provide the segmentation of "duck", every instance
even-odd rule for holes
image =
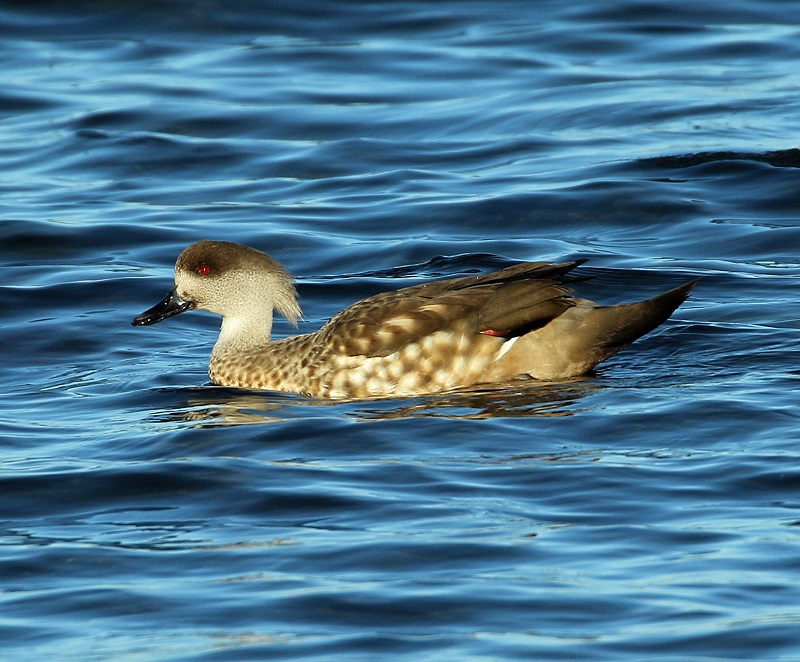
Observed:
[[[524,377],[547,381],[564,381],[590,373],[595,366],[664,323],[688,296],[697,281],[690,281],[646,300],[616,305],[601,305],[574,296],[570,285],[585,279],[570,274],[586,260],[520,263],[494,272],[432,281],[368,297],[347,307],[314,332],[273,339],[271,333],[275,311],[296,327],[302,314],[293,278],[281,263],[260,250],[230,241],[202,240],[187,247],[176,260],[174,286],[161,301],[132,320],[134,326],[148,326],[189,310],[204,310],[222,316],[220,332],[209,359],[209,377],[214,384],[227,387],[287,392],[314,398],[339,399],[366,399],[415,396],[495,384]]]

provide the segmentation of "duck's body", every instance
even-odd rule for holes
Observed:
[[[509,380],[526,374],[537,379],[556,380],[582,375],[626,345],[660,325],[685,299],[694,283],[688,283],[649,300],[616,306],[601,306],[572,297],[563,277],[581,262],[554,264],[541,262],[520,264],[494,273],[433,282],[367,298],[342,311],[315,333],[270,340],[273,308],[295,323],[301,312],[291,278],[282,266],[261,251],[229,242],[201,241],[184,250],[176,265],[175,287],[161,303],[134,319],[134,325],[149,325],[190,308],[210,310],[224,316],[221,332],[210,359],[209,374],[214,383],[225,386],[293,392],[315,397],[356,398],[416,395]]]

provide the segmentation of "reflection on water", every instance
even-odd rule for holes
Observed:
[[[601,387],[588,376],[566,382],[544,384],[524,379],[477,389],[465,390],[432,396],[412,403],[381,407],[379,402],[366,404],[354,410],[353,415],[366,420],[374,420],[422,417],[474,419],[570,416],[576,411],[576,405],[580,399]]]
[[[356,420],[385,420],[424,417],[463,419],[477,419],[569,416],[576,413],[579,400],[603,387],[596,379],[587,376],[560,383],[544,383],[526,379],[416,398],[337,401],[310,399],[283,393],[256,393],[212,387],[192,390],[185,406],[174,406],[168,411],[152,416],[151,420],[162,422],[194,422],[199,427],[211,427],[277,423],[308,416],[310,409],[334,409],[336,415]]]

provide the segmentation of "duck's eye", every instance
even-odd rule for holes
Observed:
[[[211,267],[205,264],[202,264],[197,270],[200,275],[207,275],[211,273]]]

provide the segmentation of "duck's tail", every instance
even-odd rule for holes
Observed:
[[[645,301],[619,305],[594,307],[585,317],[585,327],[588,332],[586,340],[589,344],[611,350],[608,356],[628,345],[656,328],[666,321],[677,308],[684,302],[699,279],[695,279]]]
[[[517,338],[508,340],[514,344],[503,351],[495,367],[499,375],[527,374],[538,379],[557,380],[585,374],[601,362],[665,322],[679,305],[684,302],[698,280],[694,280],[645,301],[619,305],[601,306],[579,300],[577,304],[544,326]]]

